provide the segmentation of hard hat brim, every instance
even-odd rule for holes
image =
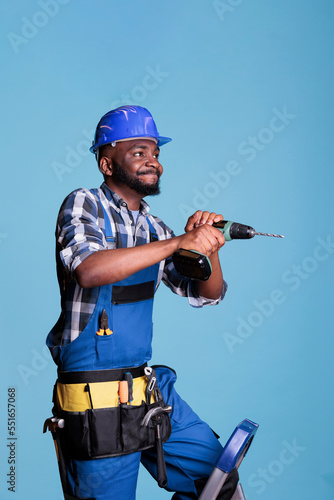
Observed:
[[[158,139],[158,143],[157,143],[159,147],[162,146],[167,143],[171,141],[172,141],[172,139],[167,137],[162,137],[160,136],[156,139]]]
[[[149,140],[151,139],[157,142],[158,147],[160,147],[171,141],[173,139],[166,137],[160,136],[156,138],[154,137],[146,137],[141,135],[141,136],[128,137],[121,139],[121,138],[114,141],[115,143],[129,140],[133,140],[137,138],[145,139]],[[95,144],[89,149],[91,153],[96,153],[97,149],[102,146],[111,143],[109,142],[104,142],[99,144]]]

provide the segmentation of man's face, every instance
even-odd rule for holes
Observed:
[[[127,186],[143,196],[160,194],[159,180],[163,170],[158,160],[159,154],[159,148],[154,141],[145,139],[135,139],[117,143],[115,148],[110,147],[110,155],[112,175],[110,179],[115,186]]]

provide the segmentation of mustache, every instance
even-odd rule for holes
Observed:
[[[158,176],[156,177],[160,178],[161,174],[159,170],[152,168],[150,169],[148,169],[142,172],[137,172],[137,176],[148,175],[152,174]]]

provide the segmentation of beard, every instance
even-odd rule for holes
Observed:
[[[148,184],[141,181],[141,175],[145,175],[139,173],[132,175],[130,174],[118,164],[114,162],[112,176],[114,180],[118,183],[123,184],[134,190],[138,193],[145,196],[150,195],[156,195],[160,194],[160,175],[158,171],[156,173],[158,177],[156,183],[152,184]]]

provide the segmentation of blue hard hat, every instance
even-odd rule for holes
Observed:
[[[155,123],[151,114],[146,108],[139,106],[125,105],[110,111],[102,117],[97,126],[94,140],[90,149],[91,153],[96,153],[97,149],[103,145],[122,140],[134,138],[150,138],[154,139],[159,147],[172,140],[170,138],[160,136]]]

